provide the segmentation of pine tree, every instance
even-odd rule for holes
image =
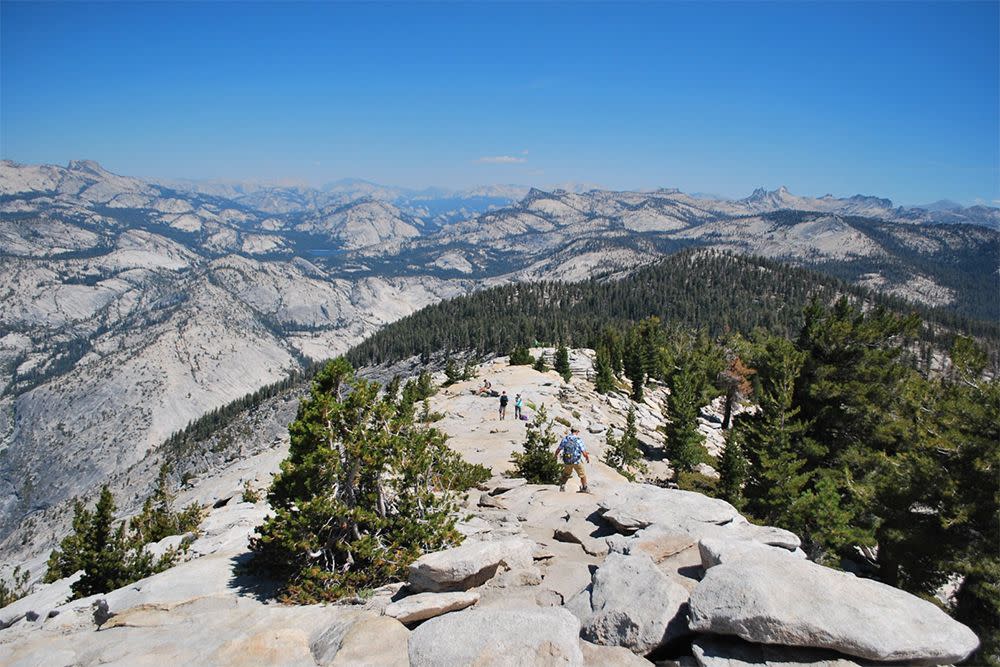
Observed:
[[[645,371],[639,337],[633,328],[626,337],[623,349],[623,364],[624,374],[632,382],[632,389],[631,396],[633,400],[639,402],[643,400],[643,389],[645,378]]]
[[[444,372],[446,377],[445,386],[449,386],[462,379],[462,374],[453,358],[449,357],[446,363]]]
[[[610,355],[606,348],[601,347],[596,351],[595,372],[595,390],[597,393],[606,394],[614,390],[615,386],[615,380],[610,361]]]
[[[516,346],[508,359],[511,366],[524,365],[532,365],[535,361],[526,347],[522,346]]]
[[[727,437],[726,441],[719,463],[719,470],[720,478],[718,488],[720,496],[738,509],[742,509],[745,503],[743,488],[747,480],[749,469],[749,464],[737,437],[730,432]]]
[[[539,353],[539,354],[533,365],[533,369],[539,372],[543,373],[549,370],[543,353]]]
[[[667,422],[667,453],[675,472],[690,471],[699,463],[703,462],[708,456],[703,444],[705,438],[697,429],[697,419],[699,408],[699,401],[696,384],[693,375],[694,371],[690,366],[686,366],[679,372],[674,374],[666,406],[665,415]]]
[[[124,522],[115,523],[114,515],[116,510],[114,499],[110,490],[105,484],[93,512],[89,514],[84,533],[79,542],[83,550],[76,556],[84,575],[71,587],[75,598],[112,591],[165,568],[169,562],[154,563],[152,556],[137,541],[129,539]],[[65,570],[65,564],[60,567]]]
[[[309,397],[301,402],[296,420],[289,427],[291,439],[289,453],[267,496],[275,514],[256,530],[260,536],[252,540],[253,567],[280,581],[284,600],[304,602],[330,600],[405,577],[408,565],[422,553],[458,543],[461,537],[454,528],[457,492],[463,485],[479,483],[488,472],[480,466],[470,466],[446,446],[443,433],[413,423],[413,405],[402,409],[394,396],[380,394],[378,385],[356,377],[349,364],[340,357],[316,374]]]
[[[572,376],[571,368],[570,368],[568,351],[565,345],[560,345],[557,349],[553,365],[555,370],[560,374],[564,381],[569,382]]]
[[[526,425],[526,435],[522,452],[515,452],[512,458],[517,476],[527,479],[530,484],[556,484],[561,477],[562,468],[555,456],[556,436],[553,432],[553,422],[549,419],[544,405],[540,405],[532,421]]]
[[[606,444],[603,462],[617,470],[630,481],[634,481],[638,472],[646,472],[647,467],[642,459],[642,453],[637,434],[635,408],[630,406],[626,420],[626,424],[621,438],[616,438],[609,428],[606,437]]]

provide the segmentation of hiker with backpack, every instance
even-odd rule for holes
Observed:
[[[569,434],[564,437],[560,442],[555,453],[557,460],[562,452],[563,473],[560,485],[560,491],[565,491],[565,485],[575,470],[581,481],[580,492],[588,492],[587,478],[584,464],[580,461],[584,458],[589,465],[590,458],[585,446],[579,434],[579,428],[574,426]]]
[[[503,421],[505,418],[505,414],[507,405],[509,401],[509,398],[504,390],[500,396],[499,405],[499,418]]]

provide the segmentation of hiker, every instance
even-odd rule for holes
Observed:
[[[480,395],[489,395],[491,387],[490,382],[485,378],[481,387],[479,388],[478,393]]]
[[[515,419],[522,420],[522,399],[519,393],[515,395],[514,407],[514,411]]]
[[[500,396],[499,405],[499,418],[503,421],[505,418],[505,414],[507,405],[509,401],[509,398],[504,390]]]
[[[589,465],[590,459],[589,454],[579,434],[579,428],[574,426],[570,433],[561,440],[555,453],[558,460],[560,453],[562,453],[563,473],[560,485],[560,491],[565,491],[565,484],[575,470],[581,481],[580,492],[588,492],[586,471],[581,459],[585,459]]]

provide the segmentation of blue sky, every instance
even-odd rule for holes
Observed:
[[[348,176],[407,186],[465,187],[485,183],[550,184],[581,181],[617,188],[679,187],[684,190],[743,196],[755,187],[785,185],[798,194],[878,194],[906,204],[949,198],[966,203],[1000,201],[1000,3],[616,3],[277,4],[259,3],[24,3],[0,2],[0,155],[16,161],[58,163],[89,157],[122,174],[162,177],[285,180],[317,184]]]

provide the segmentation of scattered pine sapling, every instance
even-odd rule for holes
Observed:
[[[630,406],[627,416],[625,430],[620,438],[616,438],[610,428],[607,433],[607,442],[604,455],[604,462],[617,470],[630,481],[635,481],[638,472],[645,473],[648,469],[642,458],[642,453],[637,435],[635,408]]]
[[[528,480],[529,483],[540,484],[557,484],[561,476],[562,469],[554,454],[557,438],[553,431],[553,423],[548,417],[545,406],[541,405],[536,412],[533,420],[526,425],[527,431],[522,452],[515,452],[512,459],[515,466],[515,474]]]
[[[595,371],[595,392],[602,394],[607,394],[614,390],[615,386],[615,379],[609,353],[605,347],[599,347],[596,352]]]
[[[530,365],[536,361],[531,355],[528,349],[523,346],[516,346],[508,359],[511,366],[526,365]]]
[[[572,372],[570,367],[568,351],[565,345],[561,344],[557,349],[554,361],[554,369],[558,372],[565,382],[569,382],[572,377]]]
[[[545,360],[544,353],[539,353],[533,365],[534,370],[543,373],[549,370],[548,366]]]

